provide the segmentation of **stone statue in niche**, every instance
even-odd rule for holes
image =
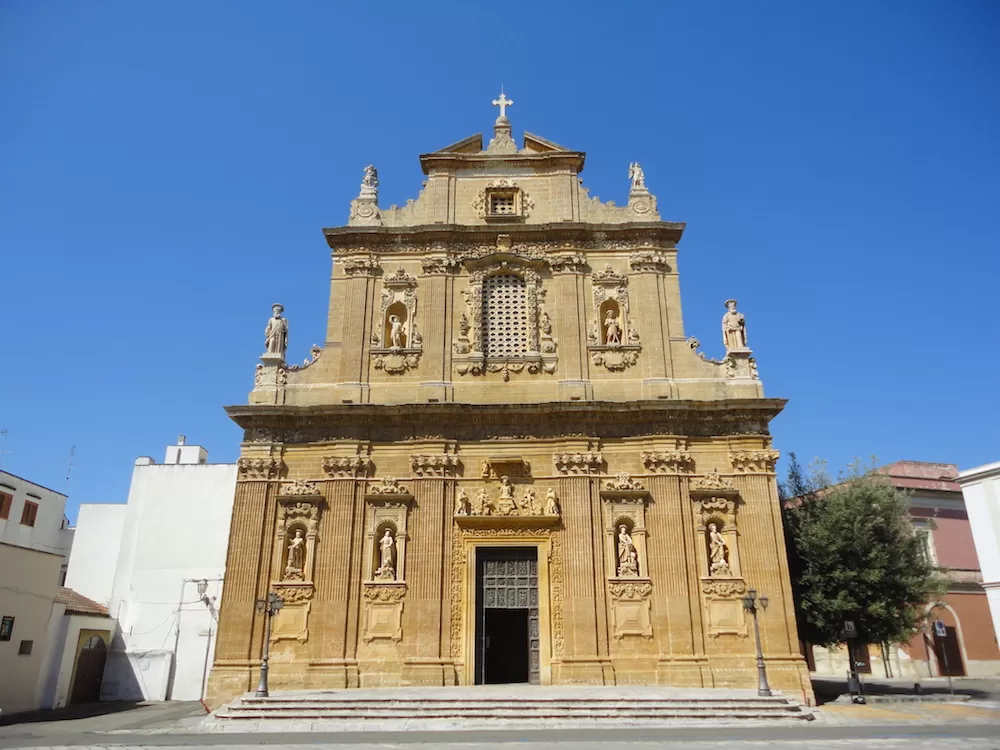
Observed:
[[[294,578],[301,578],[303,574],[305,558],[305,541],[302,531],[297,529],[294,536],[289,542],[287,550],[285,574],[285,579]]]
[[[632,538],[628,532],[628,528],[624,524],[619,526],[618,543],[618,577],[638,577],[637,553]]]
[[[644,172],[643,170],[638,162],[631,162],[629,168],[629,178],[631,182],[631,189],[645,189],[645,184]]]
[[[722,534],[719,532],[715,523],[708,524],[708,530],[710,554],[710,576],[731,576],[732,572],[728,562],[728,546]]]
[[[727,311],[722,320],[722,329],[725,346],[727,350],[740,350],[747,349],[747,338],[745,316],[737,311],[737,300],[730,299],[725,302]]]
[[[270,355],[278,355],[284,360],[287,349],[288,341],[288,321],[280,315],[285,310],[281,304],[273,304],[272,309],[272,316],[269,320],[265,330],[265,341],[266,353]]]
[[[480,515],[493,515],[494,506],[488,492],[485,488],[481,488],[477,494],[477,510]]]
[[[379,542],[379,554],[380,564],[375,573],[376,580],[395,580],[396,576],[393,561],[393,550],[395,543],[392,533],[390,529],[386,529],[383,536]]]
[[[390,348],[402,348],[403,344],[403,325],[398,315],[390,315],[389,321],[390,325]]]
[[[533,515],[537,515],[537,499],[535,490],[531,487],[527,487],[522,500],[521,508],[526,514]]]
[[[609,346],[616,346],[621,344],[621,329],[618,317],[613,310],[608,310],[605,319],[605,325],[606,333],[605,344]]]
[[[550,516],[556,516],[560,515],[560,509],[555,491],[550,487],[547,491],[545,501],[545,507],[544,514]]]
[[[471,515],[471,503],[467,494],[464,488],[460,488],[456,496],[455,511],[455,515]]]
[[[502,476],[500,482],[500,490],[497,507],[499,514],[504,515],[509,515],[516,514],[518,509],[513,493],[513,487],[507,476]]]

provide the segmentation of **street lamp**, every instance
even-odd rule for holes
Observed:
[[[255,697],[268,697],[268,676],[269,646],[271,631],[271,618],[279,613],[284,604],[284,599],[275,592],[270,591],[266,598],[256,599],[256,610],[264,614],[264,635],[259,683],[255,692]]]
[[[769,601],[767,595],[762,595],[758,598],[757,591],[751,588],[743,598],[743,605],[745,610],[753,615],[753,619],[756,645],[756,663],[758,675],[758,696],[771,696],[772,692],[768,683],[762,649],[758,621],[758,609],[766,610]]]

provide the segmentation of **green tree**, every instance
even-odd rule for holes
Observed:
[[[812,644],[828,646],[842,641],[843,621],[853,620],[862,643],[900,643],[909,640],[922,622],[926,604],[936,598],[946,588],[946,579],[926,556],[923,542],[915,533],[909,517],[907,495],[893,487],[889,479],[856,462],[843,473],[840,482],[832,486],[821,467],[804,474],[793,454],[786,482],[782,483],[783,513],[793,591],[796,603],[800,638]]]

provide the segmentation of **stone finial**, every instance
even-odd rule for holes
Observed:
[[[364,169],[363,177],[358,197],[352,200],[348,224],[352,226],[382,226],[382,221],[378,203],[378,170],[372,165],[367,165]]]

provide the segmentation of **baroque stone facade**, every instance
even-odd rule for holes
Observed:
[[[628,203],[619,207],[589,196],[579,177],[585,155],[526,132],[519,149],[505,113],[485,150],[481,133],[419,158],[427,179],[417,199],[400,208],[378,206],[378,171],[369,166],[346,227],[323,230],[334,257],[327,339],[302,366],[287,366],[281,348],[267,344],[247,405],[227,408],[244,432],[218,641],[208,694],[213,706],[254,687],[265,625],[253,602],[273,589],[286,598],[271,635],[271,690],[526,681],[544,684],[634,684],[749,688],[755,686],[754,643],[740,597],[753,586],[772,601],[760,622],[771,683],[811,700],[808,673],[798,650],[768,426],[785,402],[765,398],[739,312],[740,347],[724,324],[721,360],[699,354],[683,330],[676,258],[684,224],[662,221],[640,165],[629,164]]]

